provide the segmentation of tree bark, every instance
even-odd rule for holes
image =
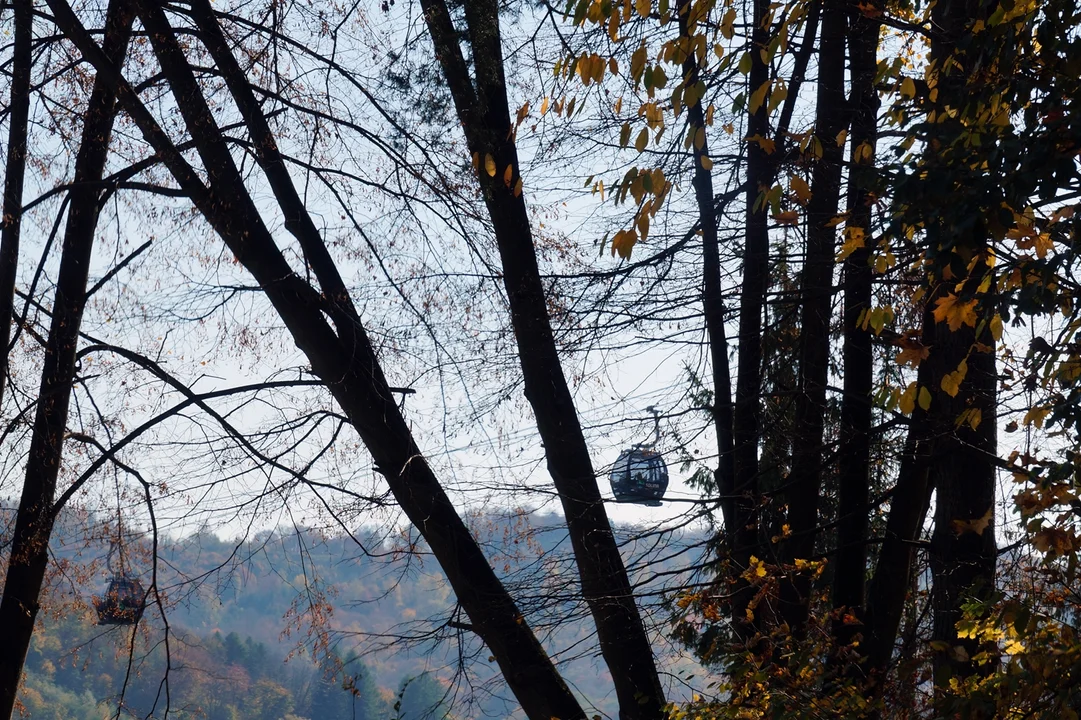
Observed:
[[[480,186],[492,223],[499,252],[524,381],[526,397],[533,408],[546,456],[548,469],[561,500],[585,598],[594,619],[602,655],[612,674],[622,718],[663,718],[665,701],[652,651],[601,496],[589,452],[563,371],[551,326],[523,193],[518,185],[521,173],[514,140],[505,82],[497,3],[493,0],[466,0],[465,13],[475,75],[471,81],[448,10],[442,0],[421,0],[425,18],[471,152],[478,158]],[[494,161],[496,172],[491,176],[485,169],[489,157]]]
[[[13,49],[9,112],[9,128],[0,232],[0,407],[2,407],[8,374],[12,315],[21,230],[22,201],[27,149],[30,96],[31,50],[33,35],[33,0],[13,0]]]
[[[39,394],[24,482],[17,513],[0,610],[0,685],[0,718],[11,718],[27,652],[39,608],[39,599],[48,562],[48,547],[55,515],[53,505],[66,430],[69,403],[75,378],[78,334],[85,305],[89,269],[99,210],[100,187],[115,115],[115,95],[106,83],[96,77],[86,113],[70,199],[49,334],[44,355]],[[107,11],[103,51],[112,63],[121,64],[126,53],[134,14],[126,0],[111,0]],[[1,324],[7,326],[11,311]]]

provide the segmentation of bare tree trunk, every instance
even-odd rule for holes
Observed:
[[[487,644],[511,689],[530,718],[547,720],[551,718],[576,719],[586,717],[480,550],[422,456],[396,404],[363,326],[353,315],[347,299],[333,298],[336,270],[320,267],[321,240],[305,235],[304,243],[319,241],[319,247],[305,245],[306,258],[319,275],[322,294],[293,272],[272,239],[241,179],[192,73],[159,4],[143,2],[139,12],[212,183],[204,185],[117,70],[103,55],[63,0],[48,0],[61,28],[116,89],[120,103],[204,216],[261,286],[300,348],[356,428],[400,506],[427,541],[479,637]],[[235,62],[223,68],[254,139],[263,140],[259,156],[264,169],[281,161],[267,127],[250,113],[250,91],[240,92]],[[267,171],[294,231],[303,235],[315,227],[289,207],[289,177]],[[324,320],[324,313],[334,321],[337,332]],[[215,41],[207,34],[210,48]]]
[[[23,190],[27,149],[30,96],[31,52],[33,24],[33,0],[13,0],[13,49],[9,114],[9,132],[5,172],[2,216],[0,220],[0,408],[2,408],[8,373],[12,315],[20,239]]]
[[[717,211],[711,171],[704,167],[703,158],[709,158],[709,146],[704,113],[699,99],[687,108],[691,138],[702,137],[701,145],[692,141],[693,181],[703,244],[703,309],[709,345],[714,394],[713,415],[718,451],[718,465],[715,476],[725,527],[731,529],[747,522],[738,515],[734,495],[734,480],[732,418],[732,394],[721,280]],[[694,53],[689,53],[682,66],[684,87],[694,87],[700,80],[699,64]],[[681,0],[676,4],[681,38],[691,38],[694,32],[688,25],[689,0]]]
[[[525,385],[525,394],[533,409],[545,449],[548,468],[562,503],[585,598],[594,619],[602,655],[612,674],[622,718],[663,718],[665,701],[650,644],[602,501],[590,455],[563,371],[549,318],[546,299],[539,272],[528,213],[518,181],[521,177],[506,92],[497,3],[493,0],[466,0],[465,11],[475,76],[471,81],[448,10],[442,0],[422,0],[425,18],[471,152],[480,160],[480,185],[495,231]],[[490,157],[495,164],[495,174],[484,170]]]
[[[851,74],[851,163],[848,200],[848,226],[862,229],[867,240],[843,261],[843,388],[840,441],[838,453],[838,510],[837,551],[832,592],[832,606],[840,613],[833,633],[839,646],[849,645],[861,629],[867,572],[867,545],[869,524],[870,469],[869,464],[872,411],[873,360],[870,331],[860,326],[860,316],[870,309],[872,300],[871,237],[871,192],[874,182],[874,156],[860,151],[863,146],[874,148],[877,138],[878,95],[874,84],[880,23],[850,3],[849,51]]]
[[[88,275],[99,210],[100,187],[115,115],[115,95],[105,82],[96,77],[86,113],[79,152],[77,156],[49,334],[45,350],[38,401],[24,483],[17,512],[0,612],[0,685],[0,719],[11,716],[39,606],[39,599],[48,562],[48,547],[55,515],[53,506],[66,429],[69,403],[75,378],[77,341],[86,299]],[[113,63],[121,64],[126,53],[133,15],[127,0],[111,0],[106,17],[104,51]]]
[[[762,322],[768,277],[769,241],[767,211],[764,195],[773,181],[774,174],[770,157],[759,142],[747,142],[746,180],[747,184],[746,211],[737,359],[737,375],[733,420],[734,493],[737,497],[735,516],[743,521],[728,531],[731,542],[731,560],[736,565],[733,574],[738,575],[758,550],[759,456],[762,380]],[[770,70],[762,55],[769,42],[769,29],[762,26],[769,16],[769,0],[753,0],[751,18],[749,89],[751,94],[769,80]],[[738,635],[746,635],[746,609],[751,597],[748,586],[740,580],[736,585],[733,606],[733,621]],[[767,103],[763,102],[748,118],[748,137],[768,138],[769,130]]]
[[[819,56],[815,134],[824,149],[813,170],[807,217],[808,228],[806,256],[801,279],[801,322],[799,338],[799,383],[796,397],[792,466],[786,495],[792,539],[784,543],[782,552],[785,562],[814,557],[817,534],[819,498],[824,461],[823,439],[830,350],[830,317],[832,304],[836,230],[832,222],[839,205],[843,148],[835,139],[847,124],[845,89],[845,54],[846,12],[841,0],[824,0],[822,11],[822,35]],[[781,613],[793,633],[799,635],[807,620],[810,585],[808,576],[802,573],[781,585]]]

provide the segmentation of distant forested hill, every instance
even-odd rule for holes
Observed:
[[[89,583],[64,582],[97,556],[74,539],[81,534],[70,529],[59,536],[54,552],[63,571],[53,580],[52,607],[34,637],[21,701],[32,718],[104,718],[122,705],[130,716],[162,716],[168,703],[170,717],[221,720],[436,718],[508,717],[515,707],[485,651],[468,631],[468,618],[460,613],[438,566],[408,534],[380,534],[370,531],[331,535],[307,529],[263,533],[247,541],[228,542],[206,531],[160,545],[157,569],[166,614],[151,606],[138,632],[99,626],[86,601],[104,586],[106,573],[99,567]],[[607,716],[615,709],[605,668],[593,657],[584,607],[575,599],[573,567],[562,563],[565,541],[558,517],[473,516],[474,529],[500,574],[523,589],[523,609],[547,635],[577,690]],[[642,575],[689,563],[686,558],[704,538],[695,532],[666,538],[663,560],[629,540],[625,550]],[[153,569],[142,540],[128,550],[131,571],[147,582]],[[671,671],[690,670],[690,663],[672,654],[665,663]],[[462,664],[469,668],[468,679],[457,672]],[[658,635],[660,654],[668,647]]]

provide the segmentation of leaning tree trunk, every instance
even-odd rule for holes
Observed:
[[[665,716],[665,701],[652,650],[599,490],[595,473],[573,399],[564,376],[550,321],[532,238],[531,225],[520,183],[521,175],[506,91],[497,1],[491,0],[466,0],[465,13],[475,75],[471,78],[447,7],[442,0],[422,0],[425,18],[471,152],[480,160],[479,184],[494,228],[524,380],[525,394],[533,408],[551,476],[562,503],[585,598],[594,619],[602,655],[611,672],[622,718],[659,718]],[[496,173],[485,171],[489,158],[494,162]]]
[[[250,115],[250,89],[238,93],[236,62],[221,64],[253,137],[263,140],[258,156],[292,225],[291,230],[304,236],[305,256],[324,291],[320,292],[292,270],[276,245],[245,186],[160,4],[141,2],[139,12],[210,179],[209,186],[203,183],[113,64],[109,63],[64,0],[47,0],[60,28],[117,91],[120,103],[185,192],[245,268],[254,276],[315,372],[324,381],[362,439],[400,506],[428,543],[476,632],[492,652],[509,686],[530,718],[548,720],[553,717],[573,719],[586,717],[489,564],[424,459],[396,405],[370,341],[348,297],[333,297],[337,270],[323,265],[325,242],[308,234],[315,225],[296,215],[289,203],[288,178],[265,168],[282,161],[265,123]],[[207,33],[207,46],[214,47],[216,39]]]
[[[40,388],[22,492],[17,512],[0,610],[0,710],[0,719],[11,717],[39,606],[39,599],[48,562],[48,547],[55,515],[53,505],[66,430],[69,403],[75,379],[77,341],[86,299],[88,276],[100,204],[102,178],[115,115],[115,94],[99,76],[95,80],[85,117],[80,148],[77,155],[49,333],[44,354]],[[126,53],[133,16],[128,0],[112,0],[107,11],[103,51],[113,64],[121,64]]]

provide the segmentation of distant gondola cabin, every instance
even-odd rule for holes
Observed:
[[[663,497],[668,485],[668,471],[661,455],[650,448],[638,446],[623,451],[613,466],[611,474],[611,484],[613,493],[617,501],[642,504],[649,506],[660,506]]]
[[[140,582],[135,578],[124,575],[116,575],[111,579],[104,595],[95,605],[98,614],[100,626],[112,624],[123,625],[135,624],[141,617],[145,608],[145,593]]]

